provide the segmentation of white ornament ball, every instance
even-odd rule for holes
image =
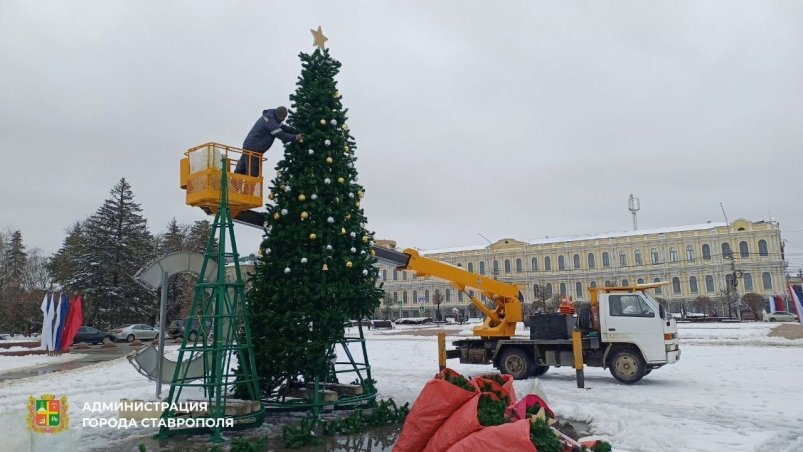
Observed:
[[[349,193],[349,197],[352,198],[354,198],[354,193]]]
[[[331,141],[329,140],[325,140],[324,144],[327,146],[330,146],[331,145]]]
[[[289,274],[291,271],[292,270],[288,267],[287,266],[284,270],[285,275],[286,274]]]
[[[331,250],[333,249],[331,245],[327,245],[326,248],[327,250]]]
[[[271,249],[270,248],[266,248],[265,250],[265,254],[269,254],[271,253]]]
[[[336,126],[337,125],[337,121],[336,119],[332,119],[330,122],[330,123],[332,126]]]
[[[314,154],[314,150],[313,149],[309,149],[308,151],[309,155],[313,155]]]
[[[353,239],[354,238],[356,237],[356,233],[355,232],[351,232],[350,235]]]
[[[288,210],[286,209],[282,209],[281,212],[282,215],[286,215],[288,214]]]
[[[365,251],[363,250],[359,253],[362,255],[366,254],[365,253]]]
[[[330,224],[334,223],[334,218],[330,216],[330,217],[327,218],[327,222]]]
[[[318,198],[317,194],[312,194],[311,197],[312,200],[316,200]]]
[[[363,270],[362,274],[365,276],[369,275],[368,274],[368,270]]]
[[[349,162],[348,165],[348,167],[352,169],[354,168],[354,164],[351,162]]]
[[[330,178],[325,178],[324,181],[324,183],[328,185],[328,184],[332,183],[331,182]]]
[[[374,241],[370,241],[369,244],[370,246],[374,246]]]
[[[307,258],[301,258],[300,262],[303,264],[306,264],[308,262]]]
[[[351,247],[350,250],[352,253],[356,253],[356,251],[357,251],[355,247]]]
[[[289,192],[291,191],[291,187],[289,186],[285,186],[284,190],[285,192]]]

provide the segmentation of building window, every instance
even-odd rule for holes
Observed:
[[[726,288],[730,289],[734,287],[734,282],[733,275],[729,273],[725,275],[725,282]]]
[[[694,249],[691,245],[687,245],[686,250],[686,261],[691,262],[695,260],[695,256]]]
[[[644,280],[643,278],[639,278],[637,281],[637,284],[642,285],[640,284],[644,284]]]
[[[671,262],[677,262],[678,260],[678,255],[677,251],[674,247],[670,247],[669,253],[670,261]]]
[[[626,254],[624,250],[621,250],[619,253],[619,263],[620,267],[626,267],[627,265],[627,258]]]
[[[751,290],[752,292],[753,288],[752,275],[749,273],[745,273],[744,272],[743,277],[744,286],[746,290]]]
[[[511,271],[511,264],[509,260],[507,259],[505,259],[504,263],[505,273],[510,273]]]
[[[474,266],[472,262],[468,262],[467,265],[467,271],[473,273],[474,271]]]
[[[559,270],[565,270],[565,260],[563,255],[559,255],[561,256],[558,256],[558,266]]]
[[[497,260],[493,260],[493,275],[498,275],[499,273],[499,265]]]
[[[565,295],[566,293],[566,284],[564,283],[560,283],[559,287],[560,289],[560,295]]]
[[[740,257],[744,258],[749,257],[749,252],[748,245],[746,241],[742,241],[739,243]]]
[[[398,272],[395,268],[393,271],[393,280],[396,281],[398,280]]]
[[[704,260],[710,260],[711,258],[710,246],[708,244],[704,244],[702,247],[702,255]]]
[[[522,264],[522,260],[520,259],[516,259],[516,272],[518,273],[522,273],[523,269]]]
[[[573,263],[574,269],[580,269],[580,258],[579,254],[575,254],[573,257]]]
[[[403,280],[407,280],[407,273],[406,271],[402,271],[402,278]]]
[[[759,250],[759,255],[762,256],[768,256],[768,248],[767,243],[766,241],[762,239],[763,240],[759,240],[758,244]]]
[[[425,290],[425,302],[428,303],[430,302],[430,292],[427,288],[427,290]]]
[[[553,292],[551,283],[547,283],[545,287],[545,297],[548,298],[552,296],[552,292]]]
[[[690,293],[695,294],[699,293],[698,292],[698,285],[696,276],[690,276],[689,281]]]
[[[655,294],[657,295],[661,295],[662,293],[662,289],[660,286],[655,288]],[[660,278],[654,278],[654,283],[658,283],[661,282]]]
[[[610,261],[608,252],[603,252],[602,257],[602,264],[604,268],[610,267]]]
[[[588,266],[589,269],[594,269],[595,267],[595,256],[593,253],[589,253],[587,258]]]
[[[406,304],[408,303],[408,295],[406,291],[402,292],[403,299],[403,303]]]
[[[652,248],[650,252],[651,259],[651,263],[654,264],[658,264],[659,260],[659,257],[658,252],[656,248]]]
[[[628,287],[629,285],[629,281],[627,279],[623,279],[622,282],[622,286],[624,287]]]
[[[458,291],[458,302],[462,303],[463,301],[463,293],[462,291]]]
[[[417,292],[417,290],[413,290],[412,295],[413,300],[411,301],[415,304],[416,303],[418,303]]]
[[[551,271],[551,258],[548,256],[544,258],[544,263],[545,271]]]
[[[537,263],[538,261],[536,257],[533,257],[531,260],[531,271],[537,271],[538,269],[538,265]]]
[[[597,286],[597,285],[596,281],[591,281],[590,284],[590,288],[596,288]]]
[[[485,275],[485,263],[484,261],[480,261],[479,266],[479,274],[481,275]]]
[[[388,270],[384,269],[382,271],[382,280],[385,281],[387,280],[387,271]]]
[[[538,284],[534,284],[533,287],[533,294],[534,298],[540,298],[540,287]]]
[[[457,263],[456,265],[457,267],[461,267],[462,269],[462,264],[461,263]]]
[[[575,287],[575,294],[577,299],[581,299],[583,296],[582,282],[576,282]]]
[[[762,280],[764,288],[764,290],[771,290],[772,288],[772,283],[771,279],[770,274],[769,272],[764,272],[762,275]]]
[[[394,292],[393,295],[393,300],[394,304],[398,304],[398,292]]]
[[[709,294],[710,293],[714,292],[714,283],[713,276],[711,275],[707,275],[705,279],[706,285],[706,290]]]
[[[640,249],[636,249],[634,253],[635,263],[637,265],[643,265],[642,256]]]
[[[606,280],[604,283],[604,287],[612,287],[615,285],[610,280]]]
[[[728,259],[732,258],[732,254],[730,246],[728,242],[723,242],[721,246],[722,254],[723,257]]]

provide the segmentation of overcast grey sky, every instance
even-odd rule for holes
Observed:
[[[313,50],[310,28],[322,26],[333,56],[343,63],[338,83],[358,146],[360,182],[366,187],[365,210],[376,237],[396,239],[400,246],[436,248],[484,243],[478,232],[493,240],[508,237],[526,240],[550,236],[625,230],[632,226],[626,199],[631,192],[642,198],[638,224],[644,228],[722,221],[719,201],[724,203],[729,219],[778,219],[790,252],[803,254],[803,211],[800,198],[803,173],[803,1],[506,1],[396,2],[20,1],[0,0],[0,147],[3,159],[0,181],[0,228],[20,228],[28,246],[55,252],[71,223],[92,214],[121,176],[129,180],[154,233],[162,230],[173,216],[185,224],[204,217],[202,211],[186,206],[178,182],[178,162],[184,149],[210,140],[239,145],[262,109],[287,103],[301,69],[297,52]],[[242,228],[239,233],[241,251],[255,250],[261,233]],[[267,156],[272,168],[282,151],[277,143]]]

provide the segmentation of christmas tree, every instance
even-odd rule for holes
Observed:
[[[284,381],[324,381],[330,378],[330,350],[344,335],[344,327],[349,319],[359,319],[372,314],[378,306],[383,293],[376,285],[378,273],[372,251],[373,233],[366,230],[366,218],[360,204],[364,191],[357,181],[355,143],[347,125],[347,110],[343,107],[335,79],[341,65],[321,45],[311,54],[301,53],[302,70],[292,102],[288,124],[304,135],[304,142],[290,142],[285,147],[283,160],[278,163],[268,198],[265,233],[248,294],[257,369],[265,395],[270,396]]]

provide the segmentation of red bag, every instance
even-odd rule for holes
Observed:
[[[530,439],[530,422],[526,418],[515,422],[496,426],[486,427],[464,438],[448,449],[448,452],[500,451],[517,452],[524,451],[537,452],[537,449]]]
[[[483,428],[478,419],[478,405],[481,395],[477,394],[452,414],[434,434],[426,445],[426,452],[434,452],[445,451],[451,446],[455,444],[468,435]]]
[[[544,408],[546,415],[550,417],[555,418],[554,412],[550,409],[544,400],[535,394],[528,394],[517,403],[509,408],[508,415],[513,415],[515,419],[524,419],[527,417],[526,410],[534,405],[537,405]]]
[[[423,450],[435,431],[443,424],[446,419],[473,397],[477,396],[480,392],[475,387],[473,393],[444,380],[446,376],[460,375],[454,371],[447,368],[436,376],[425,385],[412,407],[403,426],[400,436],[393,448],[393,452],[417,452]]]
[[[502,390],[509,396],[510,404],[512,405],[516,403],[516,396],[515,391],[513,385],[514,379],[511,375],[505,374],[496,374],[491,377],[495,377],[490,379],[491,375],[481,375],[473,378],[471,383],[478,387],[480,380],[492,381],[495,383],[499,384],[494,378],[500,379],[504,381],[501,385]]]

